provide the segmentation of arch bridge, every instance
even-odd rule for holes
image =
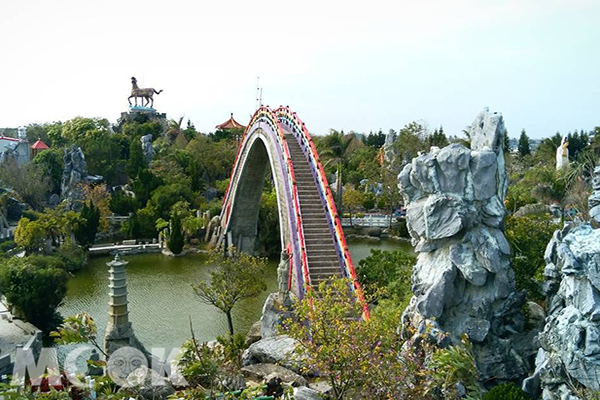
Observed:
[[[364,316],[368,318],[368,311],[355,271],[329,185],[315,146],[307,129],[296,113],[284,106],[274,110],[263,106],[256,111],[244,133],[240,144],[223,204],[217,235],[219,244],[235,246],[238,251],[253,253],[256,240],[260,202],[266,175],[270,166],[277,197],[282,253],[282,258],[289,260],[289,272],[288,287],[301,299],[307,290],[318,287],[319,283],[333,276],[350,278],[359,301],[363,304]]]

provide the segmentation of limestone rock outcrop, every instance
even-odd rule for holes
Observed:
[[[152,160],[154,156],[154,150],[152,142],[152,134],[147,134],[149,135],[142,136],[140,139],[142,144],[142,148],[145,160],[147,165],[149,165]]]
[[[596,228],[600,228],[600,165],[595,167],[594,174],[592,181],[593,194],[588,199],[589,212],[592,226]]]
[[[88,174],[84,155],[80,147],[71,146],[70,148],[66,148],[64,154],[64,162],[65,166],[62,178],[61,189],[61,198],[67,201],[69,208],[78,211],[82,206],[83,199],[82,186]]]
[[[539,336],[541,346],[536,359],[536,372],[524,382],[524,389],[534,396],[541,394],[544,400],[578,399],[572,389],[575,384],[580,384],[591,390],[600,391],[600,229],[593,229],[590,224],[584,223],[576,226],[567,226],[561,230],[556,231],[545,252],[546,267],[544,272],[545,278],[544,289],[547,295],[548,317],[543,331]]]
[[[441,149],[433,146],[429,153],[419,155],[403,168],[399,176],[399,186],[407,208],[407,224],[418,259],[413,271],[412,282],[413,297],[403,316],[404,326],[411,326],[421,333],[447,333],[451,342],[458,343],[462,334],[467,334],[473,343],[480,379],[487,382],[513,380],[525,377],[530,369],[530,359],[535,355],[534,333],[525,331],[525,319],[520,309],[525,301],[525,294],[516,292],[514,273],[510,264],[510,247],[502,231],[505,214],[504,201],[507,185],[502,146],[506,132],[501,114],[491,113],[485,108],[477,117],[470,128],[471,150],[460,144],[452,144]]]

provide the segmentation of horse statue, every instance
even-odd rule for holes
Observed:
[[[137,84],[137,80],[134,76],[131,79],[132,84],[132,88],[131,95],[128,99],[129,104],[131,107],[131,98],[133,97],[135,101],[135,105],[137,108],[137,99],[138,97],[142,98],[142,106],[146,107],[149,103],[151,108],[153,107],[153,94],[160,94],[163,90],[156,91],[154,88],[144,88],[140,89]],[[144,104],[144,100],[147,102]]]

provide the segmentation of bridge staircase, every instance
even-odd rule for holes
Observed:
[[[299,200],[303,227],[311,286],[316,290],[320,283],[334,277],[342,277],[342,271],[329,225],[311,168],[305,155],[293,134],[286,132],[285,136],[292,161]]]

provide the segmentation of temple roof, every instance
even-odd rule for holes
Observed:
[[[19,142],[20,140],[15,138],[9,137],[4,136],[0,134],[0,140],[5,140]]]
[[[43,142],[39,139],[30,147],[33,149],[39,150],[42,149],[49,149],[49,147]]]
[[[244,129],[247,127],[238,123],[233,117],[233,113],[231,113],[230,119],[219,125],[216,125],[216,129],[222,130],[229,129]]]

